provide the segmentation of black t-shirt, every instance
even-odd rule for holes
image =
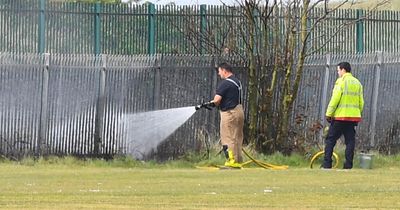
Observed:
[[[217,88],[216,93],[216,94],[221,96],[222,98],[219,106],[222,111],[226,111],[235,108],[240,102],[239,103],[240,97],[240,92],[238,87],[232,82],[226,79],[222,81],[221,81]],[[236,84],[240,86],[241,85],[238,79],[232,75],[233,76],[227,77],[232,80],[237,83]]]

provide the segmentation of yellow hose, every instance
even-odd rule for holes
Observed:
[[[266,169],[279,170],[283,170],[288,169],[288,166],[286,165],[276,165],[259,161],[260,160],[257,160],[253,157],[247,152],[243,149],[242,148],[242,152],[251,160],[249,160],[241,164],[242,168],[243,167],[252,163],[254,163],[262,168]],[[196,168],[203,169],[222,169],[229,168],[229,167],[214,165],[210,166],[196,166]]]
[[[323,152],[325,151],[320,151],[316,153],[312,158],[310,162],[310,168],[313,168],[313,165],[315,161],[316,160],[325,153]],[[337,168],[337,167],[339,163],[339,156],[334,152],[333,151],[333,155],[335,162],[335,163],[333,167],[333,168]]]
[[[253,157],[247,152],[246,152],[243,148],[242,151],[250,160],[246,162],[242,163],[242,168],[245,164],[246,165],[252,162],[253,162],[257,165],[265,169],[269,169],[280,170],[288,169],[288,166],[286,165],[275,165],[259,161],[260,160],[257,160]]]
[[[241,166],[243,167],[252,163],[254,163],[262,168],[266,169],[279,170],[283,170],[288,169],[288,166],[286,165],[276,165],[259,161],[260,160],[257,160],[253,157],[246,151],[243,148],[242,151],[250,160],[247,161],[242,163]],[[310,162],[310,168],[313,168],[313,165],[316,160],[325,153],[323,152],[325,151],[319,151],[313,156]],[[227,168],[223,166],[213,165],[211,166],[196,166],[196,168],[203,169],[214,169]],[[337,168],[339,163],[339,157],[334,151],[333,153],[334,161],[335,163],[333,167],[333,168]]]

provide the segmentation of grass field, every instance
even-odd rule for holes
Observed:
[[[31,163],[1,162],[0,167],[0,209],[7,209],[181,209],[350,209],[400,209],[400,167],[387,167],[368,170],[363,169],[343,170],[331,170],[309,169],[305,167],[292,167],[287,170],[268,170],[257,168],[248,168],[241,170],[221,170],[199,169],[186,167],[175,167],[168,165],[123,166],[91,163],[93,164],[81,163],[62,164],[56,163]]]

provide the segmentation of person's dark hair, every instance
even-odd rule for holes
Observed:
[[[225,62],[221,63],[218,65],[218,68],[221,68],[226,70],[227,71],[232,73],[233,71],[231,65]]]
[[[350,63],[346,62],[342,62],[337,65],[340,69],[345,69],[347,73],[348,72],[351,72],[351,67]]]

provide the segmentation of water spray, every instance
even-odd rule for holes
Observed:
[[[132,155],[137,159],[145,159],[148,154],[156,151],[158,145],[165,140],[187,121],[196,111],[191,105],[186,107],[176,108],[152,111],[139,113],[127,114],[124,115],[123,120],[125,132],[125,137],[128,154]]]

